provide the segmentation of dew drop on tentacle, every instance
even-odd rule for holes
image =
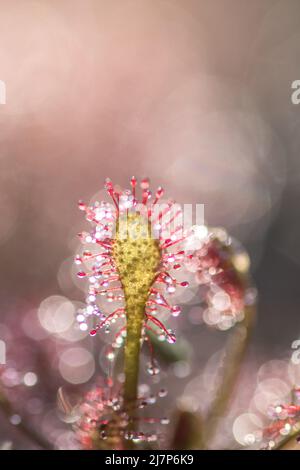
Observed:
[[[157,365],[156,363],[149,363],[147,367],[147,371],[149,375],[154,376],[159,374],[160,373],[160,369]]]
[[[158,393],[158,395],[161,399],[162,398],[166,397],[168,393],[166,389],[160,389]]]
[[[149,179],[150,178],[143,178],[140,184],[141,189],[146,190],[144,189],[149,189],[150,184]]]
[[[179,316],[181,312],[181,308],[180,307],[176,305],[177,306],[173,306],[171,310],[171,312],[172,316],[177,317]]]
[[[161,419],[160,422],[162,425],[168,425],[170,422],[171,421],[167,418],[165,417]]]
[[[77,273],[77,275],[79,278],[83,278],[86,277],[86,273],[82,271],[81,271]]]
[[[176,342],[176,337],[175,333],[171,330],[168,330],[168,335],[166,337],[168,343],[173,344]]]
[[[87,207],[85,203],[81,200],[78,202],[78,206],[79,210],[84,211],[88,208]]]

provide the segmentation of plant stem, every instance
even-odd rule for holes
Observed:
[[[175,450],[194,450],[202,447],[202,434],[203,430],[202,421],[200,415],[187,411],[179,411],[177,415],[175,430],[171,443],[171,448]]]
[[[128,295],[126,299],[127,325],[126,332],[127,330],[124,354],[124,369],[125,379],[123,395],[124,403],[124,407],[128,415],[129,421],[127,429],[129,431],[135,431],[137,422],[134,418],[136,407],[136,402],[138,394],[138,385],[142,329],[144,323],[145,307],[147,298],[143,296],[139,296],[137,292],[137,296]],[[127,440],[124,444],[124,446],[127,450],[131,450],[135,447],[131,440]],[[125,292],[126,297],[126,289]]]
[[[204,428],[205,430],[205,448],[214,436],[218,425],[218,419],[226,412],[228,404],[231,398],[240,370],[244,358],[255,316],[255,307],[245,307],[245,316],[243,321],[235,326],[229,338],[225,347],[225,355],[219,370],[220,375],[220,379],[215,397],[210,407]]]
[[[124,370],[125,375],[124,394],[124,404],[126,408],[131,408],[134,404],[137,398],[138,381],[140,356],[141,335],[144,318],[144,305],[127,305],[127,333],[125,346],[124,359],[125,363]]]
[[[298,439],[300,438],[300,431],[298,430],[288,436],[279,443],[274,449],[275,450],[300,450],[300,443]]]

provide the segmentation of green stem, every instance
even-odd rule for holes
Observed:
[[[138,384],[140,359],[141,337],[144,320],[144,316],[146,300],[145,298],[137,296],[128,296],[126,300],[127,324],[127,332],[124,353],[124,369],[125,379],[123,396],[124,400],[124,407],[126,410],[129,418],[128,431],[135,431],[137,422],[134,418],[136,409],[136,402],[138,394]],[[135,447],[132,441],[128,440],[124,442],[124,446],[127,450],[131,450]]]
[[[127,333],[125,346],[124,359],[125,363],[124,370],[125,375],[124,394],[124,403],[126,408],[131,408],[134,404],[137,398],[138,383],[140,355],[141,341],[141,335],[144,317],[144,305],[132,305],[127,307]]]

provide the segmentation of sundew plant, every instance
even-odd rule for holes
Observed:
[[[112,324],[116,332],[107,352],[107,358],[112,364],[105,386],[89,391],[80,404],[80,416],[75,427],[81,446],[90,449],[118,449],[151,447],[155,448],[170,445],[159,425],[169,425],[169,418],[140,417],[140,408],[155,404],[156,398],[166,396],[168,390],[161,390],[155,395],[139,395],[139,375],[142,347],[148,347],[150,360],[147,369],[150,375],[159,374],[160,370],[155,354],[155,348],[165,341],[171,344],[176,342],[175,332],[169,327],[170,317],[179,317],[182,307],[173,301],[174,293],[189,288],[189,283],[185,278],[185,274],[192,275],[196,284],[203,287],[203,300],[207,306],[203,318],[208,325],[223,330],[234,329],[235,334],[228,343],[220,383],[204,427],[199,425],[196,430],[188,429],[182,447],[205,448],[215,431],[215,418],[224,412],[243,356],[254,313],[255,294],[249,283],[247,255],[242,249],[236,249],[232,240],[223,229],[211,229],[204,225],[185,227],[182,207],[170,199],[164,199],[164,190],[160,187],[152,194],[148,179],[143,179],[139,186],[136,178],[132,176],[129,189],[122,190],[107,179],[104,187],[111,201],[96,201],[90,206],[81,201],[78,206],[92,226],[91,231],[78,234],[84,249],[74,257],[78,269],[78,277],[86,282],[86,305],[77,314],[80,329],[89,331],[96,342],[99,329],[109,332]],[[113,371],[116,358],[123,347],[123,384],[116,384]],[[139,429],[143,421],[150,425],[146,432]]]

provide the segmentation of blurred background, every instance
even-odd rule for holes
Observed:
[[[180,202],[204,204],[207,224],[224,227],[242,243],[250,253],[253,277],[259,293],[258,318],[231,414],[228,435],[214,447],[243,445],[242,428],[245,413],[262,419],[265,403],[270,397],[270,382],[274,393],[286,393],[287,381],[295,382],[294,372],[287,377],[286,358],[290,358],[292,341],[300,337],[300,241],[299,195],[300,189],[299,131],[300,106],[291,103],[292,82],[300,78],[300,5],[298,0],[128,0],[2,0],[0,21],[0,79],[6,84],[6,104],[0,104],[0,225],[1,275],[0,290],[0,339],[7,343],[7,365],[1,367],[1,384],[14,406],[13,411],[0,413],[0,445],[4,448],[39,448],[37,444],[17,428],[25,419],[58,448],[74,448],[73,435],[69,425],[60,419],[56,410],[56,394],[59,386],[69,387],[71,395],[77,386],[86,387],[106,370],[101,357],[101,337],[98,344],[84,332],[72,328],[77,308],[85,298],[72,272],[73,255],[77,245],[76,234],[86,226],[77,208],[78,198],[88,201],[101,190],[106,175],[125,188],[131,176],[149,176],[153,184],[164,186],[168,195]],[[194,389],[198,394],[197,410],[205,409],[210,375],[227,332],[211,332],[193,312],[183,327],[184,343],[189,359],[178,361],[163,372],[160,381],[172,383],[174,406]],[[261,386],[258,400],[256,390],[260,380],[269,380],[267,391]]]

